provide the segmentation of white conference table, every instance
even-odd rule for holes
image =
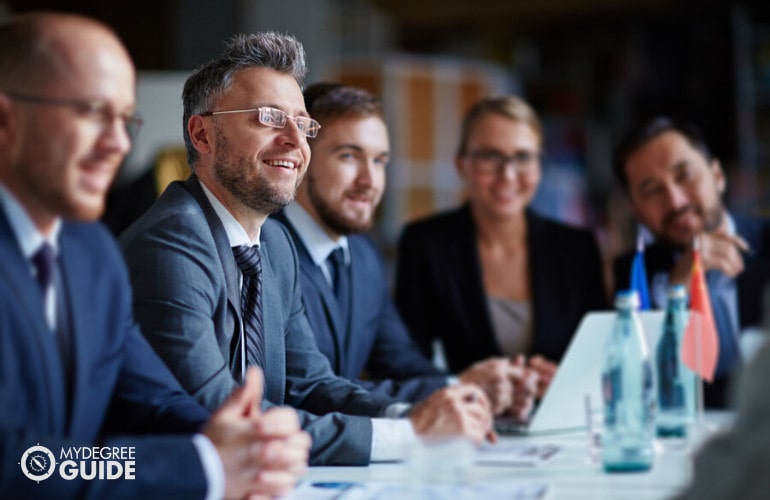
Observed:
[[[656,442],[656,455],[653,469],[642,473],[604,473],[600,463],[591,463],[587,449],[586,432],[572,432],[563,434],[535,437],[503,437],[501,441],[525,444],[556,444],[562,447],[560,451],[544,463],[535,466],[474,464],[464,469],[449,471],[456,478],[462,475],[466,488],[455,488],[457,494],[434,496],[430,498],[450,498],[456,500],[481,496],[473,493],[473,485],[498,484],[500,492],[519,484],[547,484],[547,494],[544,498],[558,500],[584,499],[601,500],[641,500],[670,498],[689,483],[692,473],[692,455],[705,438],[687,443],[675,440],[660,440]],[[400,490],[400,499],[412,498],[415,475],[433,476],[431,480],[442,482],[440,458],[420,473],[413,474],[414,467],[408,463],[381,463],[363,467],[310,467],[303,480],[305,489],[314,483],[354,482],[358,484],[372,485],[385,484],[391,486],[387,495],[367,495],[359,488],[352,488],[348,491],[330,489],[328,495],[315,498],[378,498],[391,497]],[[727,427],[732,417],[726,412],[709,412],[706,419],[710,433]],[[308,498],[312,492],[300,490],[295,493],[296,498]]]

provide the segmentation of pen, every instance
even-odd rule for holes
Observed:
[[[336,481],[338,482],[333,481],[331,482],[314,482],[310,485],[316,488],[332,489],[336,489],[340,491],[338,493],[331,497],[331,500],[336,500],[340,499],[351,489],[355,487],[362,486],[362,484],[354,482]]]

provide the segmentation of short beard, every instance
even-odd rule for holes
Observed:
[[[324,200],[316,186],[312,174],[307,176],[306,182],[308,198],[322,221],[326,226],[334,232],[341,235],[347,235],[367,232],[371,229],[373,222],[372,217],[365,221],[357,221],[343,215],[338,212]]]
[[[217,147],[220,153],[213,167],[213,175],[216,181],[235,197],[239,202],[260,214],[268,216],[279,211],[294,200],[300,178],[297,181],[292,192],[284,192],[274,187],[258,172],[252,178],[248,175],[255,167],[250,161],[242,157],[238,158],[233,154],[231,145],[221,132],[217,129]]]
[[[724,206],[720,203],[718,203],[704,211],[698,211],[702,218],[703,222],[702,232],[712,232],[718,229],[724,221],[725,213]],[[669,240],[664,232],[663,240],[676,247],[686,250],[692,247],[692,242],[681,242]],[[667,216],[666,225],[668,225],[668,219],[672,219],[683,210],[692,208],[685,207],[685,208],[672,213]]]

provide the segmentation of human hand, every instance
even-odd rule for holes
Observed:
[[[287,408],[276,408],[262,414],[260,408],[263,385],[262,371],[253,367],[247,372],[246,383],[240,388],[215,412],[203,431],[217,449],[225,470],[225,498],[268,498],[284,494],[293,488],[298,478],[306,470],[310,443],[310,437],[299,429],[299,422],[295,411]]]
[[[557,364],[540,355],[535,355],[529,359],[528,365],[529,369],[534,371],[538,374],[537,383],[537,388],[535,396],[538,400],[542,399],[556,373],[558,366]]]
[[[697,242],[704,271],[715,269],[719,270],[730,278],[734,278],[744,271],[744,262],[741,252],[750,252],[751,248],[745,240],[739,235],[731,235],[721,232],[704,232],[697,236]],[[689,288],[693,259],[693,249],[687,249],[672,270],[669,280],[671,284],[682,284]]]
[[[750,248],[747,242],[739,235],[729,235],[722,232],[712,232],[710,233],[702,233],[699,237],[699,243],[702,263],[704,267],[704,271],[712,269],[718,269],[728,277],[733,278],[739,275],[744,269],[743,257],[740,251],[749,252]]]
[[[476,444],[480,444],[486,439],[492,442],[496,441],[496,436],[492,427],[493,418],[490,408],[490,404],[483,390],[477,386],[468,384],[461,384],[441,389],[435,392],[427,399],[415,405],[409,415],[410,420],[416,433],[421,437],[459,436],[466,437]]]
[[[525,359],[523,355],[517,355],[511,365],[510,371],[514,389],[512,403],[508,413],[518,421],[526,422],[529,418],[531,412],[534,407],[534,401],[537,393],[539,376],[536,371],[527,367]]]
[[[491,410],[494,415],[499,415],[509,408],[513,401],[514,388],[510,370],[511,364],[507,358],[489,358],[489,359],[477,362],[457,376],[462,384],[475,384],[484,391],[491,405]]]

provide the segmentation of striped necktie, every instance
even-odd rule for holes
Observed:
[[[264,339],[262,309],[262,265],[259,250],[256,246],[241,245],[233,248],[233,252],[237,263],[242,272],[243,278],[243,283],[241,291],[241,302],[242,314],[245,336],[247,366],[259,366],[264,368]]]

